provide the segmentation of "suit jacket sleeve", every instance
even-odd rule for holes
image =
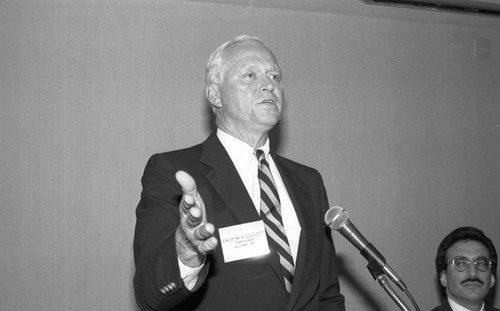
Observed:
[[[134,240],[134,257],[136,268],[134,279],[134,285],[136,300],[142,310],[169,310],[188,299],[193,293],[186,289],[180,276],[175,245],[175,232],[179,222],[179,203],[183,192],[175,179],[176,168],[168,161],[164,155],[159,154],[151,157],[146,166],[142,180],[143,189],[140,201],[136,210],[137,219]],[[206,265],[201,272],[194,290],[195,291],[204,280],[208,268]],[[159,290],[170,284],[175,286],[172,290],[165,294]]]
[[[331,236],[331,231],[324,223],[323,216],[320,219],[324,228],[323,251],[321,261],[322,261],[320,275],[321,276],[320,283],[320,293],[319,310],[332,310],[341,311],[345,310],[344,297],[340,292],[340,287],[338,277],[338,267],[336,257],[336,251]],[[327,196],[321,177],[320,176],[319,197],[321,199],[321,204],[322,210],[321,215],[324,216],[329,207]]]

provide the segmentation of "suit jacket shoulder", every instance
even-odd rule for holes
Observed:
[[[300,172],[302,173],[316,175],[315,177],[320,177],[320,173],[314,168],[305,165],[294,161],[292,160],[272,152],[271,154],[272,156],[277,162],[291,170],[293,172]]]

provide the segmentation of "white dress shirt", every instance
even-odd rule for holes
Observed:
[[[256,157],[254,148],[246,143],[230,135],[217,128],[217,136],[228,153],[240,176],[254,204],[256,210],[260,215],[260,186],[258,178],[258,161]],[[265,144],[260,149],[264,151],[272,173],[280,199],[282,219],[294,261],[296,260],[301,229],[296,213],[280,174],[272,157],[269,153],[270,147],[268,138]],[[178,259],[181,275],[185,284],[188,289],[192,289],[196,283],[198,275],[203,266],[196,268],[191,268],[186,266]]]
[[[447,297],[448,302],[450,306],[453,311],[470,311],[470,310],[460,305],[453,300],[451,298]],[[483,304],[480,310],[478,311],[484,311],[484,301]]]

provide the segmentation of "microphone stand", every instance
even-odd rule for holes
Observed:
[[[369,260],[367,267],[370,272],[372,276],[380,285],[386,292],[390,297],[402,311],[411,311],[407,305],[395,291],[387,280],[382,268],[378,262],[374,260]],[[411,295],[408,290],[404,289],[405,292],[412,302],[416,310],[417,311],[421,311]]]

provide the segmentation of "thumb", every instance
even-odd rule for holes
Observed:
[[[196,188],[196,184],[194,180],[189,174],[181,170],[176,172],[175,176],[177,181],[180,185],[181,186],[184,193],[191,194],[195,192]]]

